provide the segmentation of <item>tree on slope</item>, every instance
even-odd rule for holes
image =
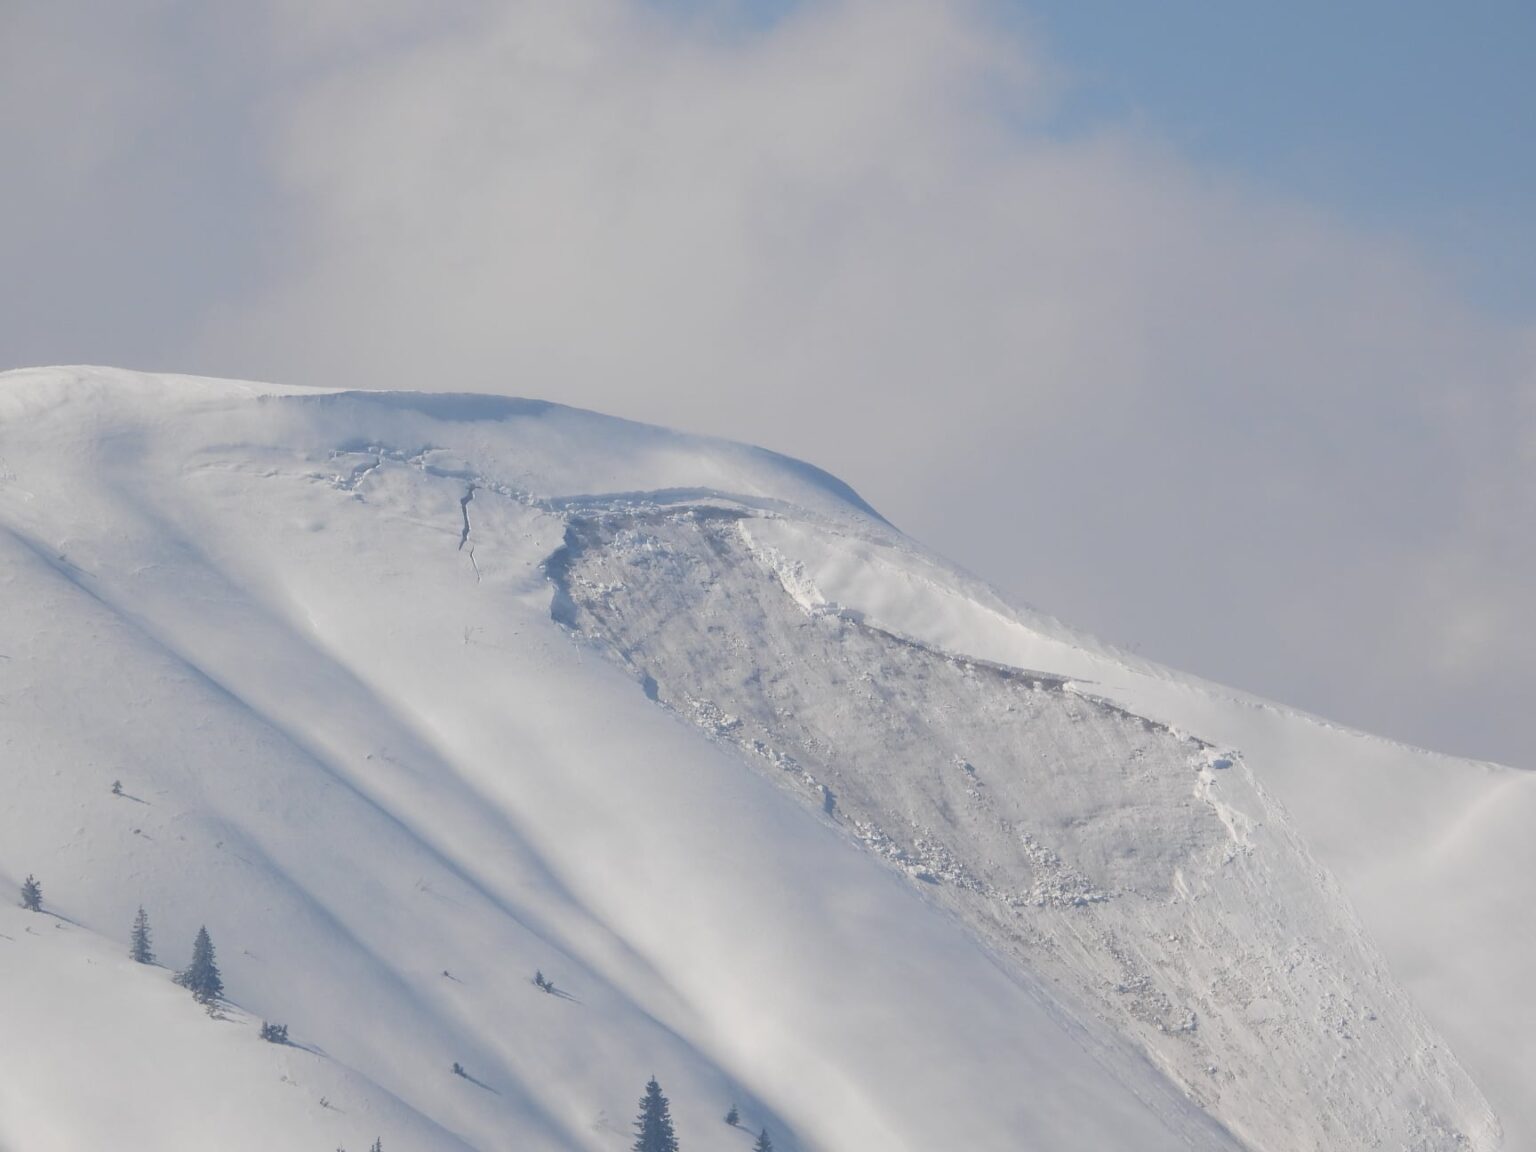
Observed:
[[[192,960],[188,967],[176,977],[176,982],[190,990],[198,1002],[211,1005],[222,997],[223,989],[221,977],[215,962],[214,948],[206,928],[201,926],[195,939]]]
[[[773,1152],[773,1145],[765,1127],[760,1132],[759,1136],[753,1147],[753,1152]]]
[[[646,1085],[645,1094],[640,1102],[640,1112],[635,1122],[636,1140],[633,1146],[633,1152],[678,1152],[679,1147],[670,1115],[669,1102],[663,1094],[657,1081],[653,1076]]]
[[[35,912],[41,912],[42,892],[41,885],[30,873],[21,886],[21,903],[25,909]]]
[[[131,934],[130,957],[136,962],[142,964],[154,964],[154,956],[151,945],[151,934],[146,911],[141,905],[138,909],[133,925]]]

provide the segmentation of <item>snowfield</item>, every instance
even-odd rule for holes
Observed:
[[[0,374],[0,891],[37,875],[45,912],[0,906],[0,1150],[384,1149],[628,1149],[637,1099],[653,1073],[669,1095],[684,1149],[747,1149],[763,1125],[781,1150],[1511,1150],[1536,1145],[1536,1000],[1524,988],[1536,958],[1533,776],[1397,747],[1137,660],[1016,607],[907,539],[834,478],[782,456],[531,401],[454,394],[335,392],[71,367]],[[229,1003],[211,1017],[170,980],[205,924],[217,949]],[[150,914],[159,966],[129,961],[127,932],[141,903]],[[291,1045],[259,1040],[262,1020],[287,1023]]]

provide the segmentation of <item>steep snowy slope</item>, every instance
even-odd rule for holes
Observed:
[[[209,1148],[268,1147],[366,1148],[384,1132],[395,1138],[391,1146],[464,1149],[469,1147],[334,1061],[297,1041],[289,1047],[250,1042],[260,1023],[229,1007],[214,1022],[158,968],[143,968],[128,959],[118,941],[100,938],[69,922],[4,906],[0,911],[0,944],[7,944],[4,974],[13,987],[4,1001],[5,1077],[0,1086],[0,1147],[35,1152],[73,1152],[90,1148]]]
[[[867,517],[832,481],[777,458],[527,403],[428,397],[314,395],[210,382],[65,370],[0,377],[3,752],[7,786],[0,851],[3,880],[34,872],[69,929],[0,945],[0,1144],[16,1148],[93,1146],[107,1129],[121,1148],[192,1148],[211,1129],[225,1148],[360,1146],[380,1134],[389,1148],[619,1148],[645,1077],[661,1079],[690,1148],[750,1143],[719,1120],[731,1101],[786,1148],[1042,1147],[1221,1148],[1233,1145],[1131,1048],[1072,1020],[1030,974],[1011,972],[895,875],[758,776],[741,758],[698,737],[558,628],[542,564],[564,541],[562,504],[587,492],[727,487],[756,502],[788,501],[838,520]],[[255,1018],[281,1020],[325,1061],[278,1064],[247,1021],[108,1042],[143,1027],[153,971],[120,965],[121,991],[73,1009],[67,985],[49,994],[65,1025],[53,1031],[19,1005],[50,970],[104,963],[141,902],[150,910],[166,960],[179,964],[199,923],[213,933],[231,999]],[[154,1069],[173,1067],[165,1046],[203,1070],[199,1084],[169,1095]],[[298,1102],[280,1111],[254,1079],[262,1068]],[[570,997],[544,996],[528,980],[540,968]]]
[[[751,535],[762,519],[724,510],[613,512],[578,523],[556,573],[574,607],[567,617],[585,634],[608,641],[666,704],[777,767],[830,818],[914,876],[1022,970],[1042,973],[1142,1046],[1238,1135],[1261,1147],[1425,1146],[1486,1130],[1476,1093],[1392,979],[1347,906],[1240,756],[1123,709],[1060,677],[947,655],[844,614],[804,611],[754,558]]]
[[[1332,872],[1398,977],[1471,1071],[1503,1122],[1509,1148],[1536,1147],[1536,1099],[1528,1071],[1536,1065],[1536,1001],[1527,988],[1536,961],[1536,849],[1528,830],[1536,824],[1536,772],[1431,754],[1353,731],[1121,654],[1044,617],[1003,604],[991,591],[905,541],[787,522],[752,524],[754,544],[807,613],[846,616],[911,636],[937,648],[1006,664],[1048,668],[1079,681],[1085,691],[1241,752],[1243,760],[1285,810],[1316,858]]]
[[[532,402],[452,395],[336,393],[87,369],[0,374],[0,885],[37,873],[56,919],[15,910],[0,916],[0,1147],[306,1147],[622,1149],[642,1083],[654,1071],[671,1096],[686,1149],[751,1144],[719,1120],[732,1100],[783,1149],[1501,1148],[1487,1093],[1512,1133],[1536,1132],[1518,1080],[1536,1024],[1518,986],[1536,941],[1499,911],[1528,897],[1519,805],[1531,803],[1523,774],[1424,757],[1130,661],[1012,608],[915,547],[829,476],[774,455]],[[138,904],[150,909],[163,962],[179,966],[200,923],[214,935],[233,1008],[209,1021],[167,977],[121,956]],[[261,1044],[260,1018],[284,1020],[303,1049]],[[1459,1012],[1457,984],[1475,973],[1480,1010]],[[532,988],[540,968],[566,995]]]

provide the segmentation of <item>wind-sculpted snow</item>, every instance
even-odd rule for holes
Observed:
[[[1142,665],[1012,608],[908,542],[831,476],[769,453],[525,400],[310,390],[87,369],[0,373],[0,890],[38,875],[47,912],[0,909],[0,1149],[362,1148],[622,1150],[642,1084],[654,1073],[670,1095],[685,1150],[751,1143],[720,1120],[732,1102],[784,1152],[927,1149],[1147,1152],[1501,1146],[1478,1087],[1495,1084],[1501,1110],[1530,1125],[1519,1086],[1536,1023],[1522,984],[1536,945],[1486,909],[1528,906],[1530,867],[1490,882],[1529,795],[1503,771],[1428,760]],[[127,928],[143,903],[164,965],[179,967],[200,924],[213,935],[231,1004],[210,1020],[158,969],[125,958]],[[1472,952],[1388,914],[1410,881]],[[1468,1019],[1448,1010],[1451,978],[1506,943]],[[1379,941],[1457,1052],[1475,1054],[1476,1087],[1380,958]],[[286,1022],[295,1045],[262,1044],[260,1020]],[[1328,869],[1337,870],[1376,939],[1367,939]],[[1449,884],[1484,882],[1465,902]]]
[[[752,521],[738,513],[683,508],[599,516],[573,524],[557,575],[571,606],[566,621],[631,665],[659,701],[745,752],[824,815],[918,882],[1021,970],[1044,973],[1094,1015],[1136,1039],[1222,1122],[1255,1146],[1294,1149],[1487,1147],[1494,1127],[1475,1088],[1392,979],[1339,895],[1238,756],[1094,698],[1059,678],[943,654],[830,611],[806,611],[748,545]]]

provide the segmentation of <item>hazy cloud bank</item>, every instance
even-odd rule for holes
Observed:
[[[1536,765],[1523,702],[1535,691],[1536,337],[1476,314],[1401,247],[1192,165],[1141,130],[1066,136],[1053,121],[1057,68],[989,6],[900,0],[803,3],[764,28],[703,4],[677,11],[606,0],[444,6],[398,0],[387,5],[274,3],[245,29],[209,26],[198,33],[234,111],[207,120],[190,109],[204,85],[116,104],[128,122],[42,157],[65,184],[142,121],[180,109],[207,168],[196,188],[249,171],[226,257],[227,268],[169,277],[119,344],[138,364],[315,383],[511,391],[764,443],[836,470],[895,521],[1027,601],[1160,659],[1416,742]],[[174,213],[143,207],[149,237],[178,236]],[[154,351],[137,335],[163,311]],[[238,113],[242,137],[216,131]],[[163,35],[133,57],[167,52]]]

